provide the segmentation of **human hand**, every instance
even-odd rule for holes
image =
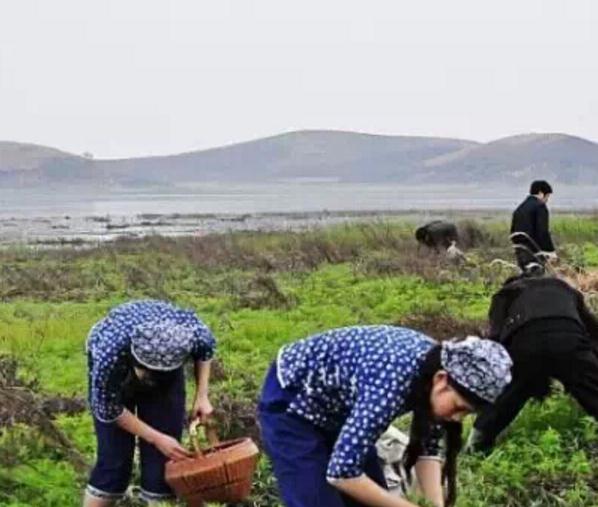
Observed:
[[[538,254],[547,260],[547,261],[552,263],[557,261],[558,260],[558,256],[556,252],[554,251],[542,251],[538,253]]]
[[[209,418],[212,414],[214,410],[212,405],[207,396],[205,395],[196,397],[195,401],[192,408],[189,420],[200,419],[201,423],[206,423]]]
[[[175,461],[179,461],[184,459],[194,457],[193,453],[183,447],[175,438],[163,433],[158,433],[156,437],[153,439],[152,444],[165,456],[171,460]]]

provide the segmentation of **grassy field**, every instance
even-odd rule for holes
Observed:
[[[89,412],[77,410],[86,392],[84,341],[90,326],[116,304],[135,298],[165,298],[196,310],[219,339],[212,391],[223,437],[244,434],[257,435],[253,413],[257,391],[267,367],[280,345],[325,329],[352,324],[392,323],[412,326],[439,338],[482,331],[490,296],[511,268],[490,261],[500,258],[511,261],[505,222],[488,220],[460,224],[469,262],[457,267],[441,257],[416,249],[410,224],[398,221],[336,227],[304,233],[244,233],[198,238],[123,240],[89,249],[35,250],[15,247],[0,251],[0,383],[32,394],[31,407],[62,400],[72,409],[56,410],[55,423],[73,445],[71,449],[57,444],[49,430],[31,416],[0,403],[0,476],[0,506],[75,507],[79,502],[86,475],[77,472],[74,452],[93,462],[94,440]],[[465,455],[460,466],[460,507],[504,506],[598,506],[598,425],[555,387],[556,394],[545,405],[530,404],[515,422],[504,441],[486,460]],[[562,217],[553,220],[552,229],[565,262],[580,271],[598,266],[598,217]],[[279,506],[267,462],[261,461],[252,499],[245,505]]]

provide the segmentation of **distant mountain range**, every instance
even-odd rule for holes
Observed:
[[[296,181],[389,182],[410,184],[463,183],[493,183],[510,184],[544,178],[554,182],[577,184],[598,184],[598,144],[581,138],[562,134],[530,134],[508,137],[487,143],[431,137],[387,136],[338,131],[313,131],[292,132],[247,142],[217,148],[174,155],[112,160],[93,159],[38,145],[0,141],[0,186],[5,187],[87,186],[112,187],[133,187],[175,185],[205,182],[255,182]]]

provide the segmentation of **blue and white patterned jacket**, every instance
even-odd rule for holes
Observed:
[[[94,325],[87,339],[87,349],[89,361],[89,403],[95,417],[102,422],[113,422],[123,411],[124,407],[121,397],[121,387],[130,367],[131,339],[139,326],[157,325],[165,321],[171,321],[179,325],[193,329],[193,335],[190,352],[190,357],[195,360],[206,361],[213,357],[215,350],[215,339],[208,327],[198,319],[193,311],[181,309],[167,302],[154,300],[142,300],[123,304],[115,308],[104,318]]]
[[[296,392],[287,410],[328,431],[339,432],[328,466],[327,475],[331,479],[357,477],[363,473],[363,464],[367,453],[394,419],[413,409],[408,406],[408,399],[413,381],[417,376],[426,355],[438,343],[425,335],[406,328],[379,325],[375,326],[359,326],[336,329],[284,346],[279,353],[277,363],[278,380],[282,387]],[[426,455],[439,455],[440,427],[436,427],[430,440],[426,445]]]

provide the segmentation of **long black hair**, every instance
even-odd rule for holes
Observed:
[[[131,354],[128,358],[128,369],[126,377],[122,384],[122,391],[125,398],[131,398],[138,394],[153,392],[155,396],[164,393],[170,386],[181,372],[180,368],[167,371],[153,370],[142,364]],[[145,374],[141,379],[135,372],[135,368],[142,370]]]
[[[445,503],[447,507],[453,506],[456,500],[457,462],[457,456],[462,446],[462,424],[458,422],[438,422],[434,420],[430,399],[434,376],[441,368],[441,346],[436,346],[427,354],[419,374],[411,390],[411,400],[414,407],[409,442],[404,455],[404,465],[409,474],[424,450],[424,443],[431,434],[433,427],[437,424],[441,424],[444,428],[446,451],[445,461],[442,473],[442,486],[446,485],[446,492]]]

